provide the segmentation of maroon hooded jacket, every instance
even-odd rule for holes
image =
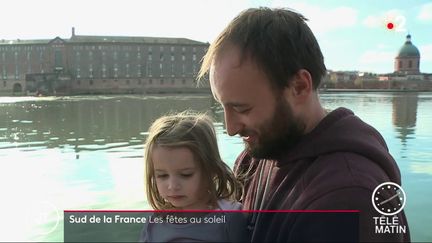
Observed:
[[[410,241],[409,230],[407,220],[403,211],[397,214],[399,225],[406,226],[406,233],[376,233],[374,217],[382,216],[373,208],[371,197],[372,193],[377,186],[384,182],[393,182],[401,186],[401,179],[400,172],[396,163],[390,154],[383,138],[374,128],[362,121],[349,110],[344,108],[338,108],[330,113],[309,133],[303,136],[299,143],[291,149],[287,149],[282,155],[272,160],[256,159],[250,157],[245,150],[240,154],[235,163],[235,175],[244,179],[244,196],[242,200],[244,210],[359,210],[353,219],[352,215],[340,213],[257,213],[249,215],[252,242],[344,241],[388,241],[393,242]]]

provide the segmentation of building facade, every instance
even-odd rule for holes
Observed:
[[[395,58],[394,67],[395,73],[406,74],[420,74],[420,53],[418,49],[415,45],[412,44],[411,39],[411,35],[408,34],[406,38],[406,42],[404,44],[400,49],[397,56]]]
[[[0,40],[0,94],[4,95],[21,94],[74,94],[101,93],[135,93],[204,92],[209,91],[208,85],[197,87],[196,75],[199,70],[202,58],[210,44],[183,38],[135,37],[99,36],[86,36],[76,35],[72,28],[72,36],[68,39],[63,39],[59,37],[49,40]]]

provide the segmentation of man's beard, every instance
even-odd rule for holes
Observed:
[[[270,121],[265,122],[259,129],[260,135],[257,140],[258,145],[252,147],[246,142],[246,149],[252,157],[260,159],[274,159],[297,144],[303,135],[305,128],[305,124],[298,119],[295,118],[289,104],[284,100],[282,96],[278,96],[276,108],[273,116]],[[247,131],[243,132],[247,134]]]

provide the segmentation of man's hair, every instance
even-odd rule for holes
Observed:
[[[165,201],[158,192],[152,158],[152,153],[155,147],[174,148],[186,148],[191,151],[200,170],[205,184],[204,186],[208,186],[208,191],[210,198],[209,204],[215,205],[217,200],[222,198],[234,200],[238,200],[241,195],[241,186],[234,176],[232,170],[221,160],[215,131],[211,117],[188,110],[183,112],[175,114],[163,116],[159,118],[151,125],[145,146],[145,185],[148,201],[155,210],[172,209],[173,205]]]
[[[240,49],[241,62],[250,57],[266,74],[272,83],[273,87],[282,88],[289,85],[288,81],[301,69],[305,69],[311,74],[313,82],[313,87],[315,90],[319,87],[322,77],[326,74],[326,69],[323,56],[317,41],[312,32],[305,22],[307,20],[303,15],[287,9],[273,9],[261,7],[262,8],[251,8],[242,12],[235,18],[231,22],[220,34],[210,46],[205,56],[199,73],[198,78],[202,78],[206,75],[215,59],[222,53],[225,47],[232,45]]]

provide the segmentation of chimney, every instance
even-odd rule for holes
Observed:
[[[76,28],[72,27],[72,37],[75,37],[75,29]]]

